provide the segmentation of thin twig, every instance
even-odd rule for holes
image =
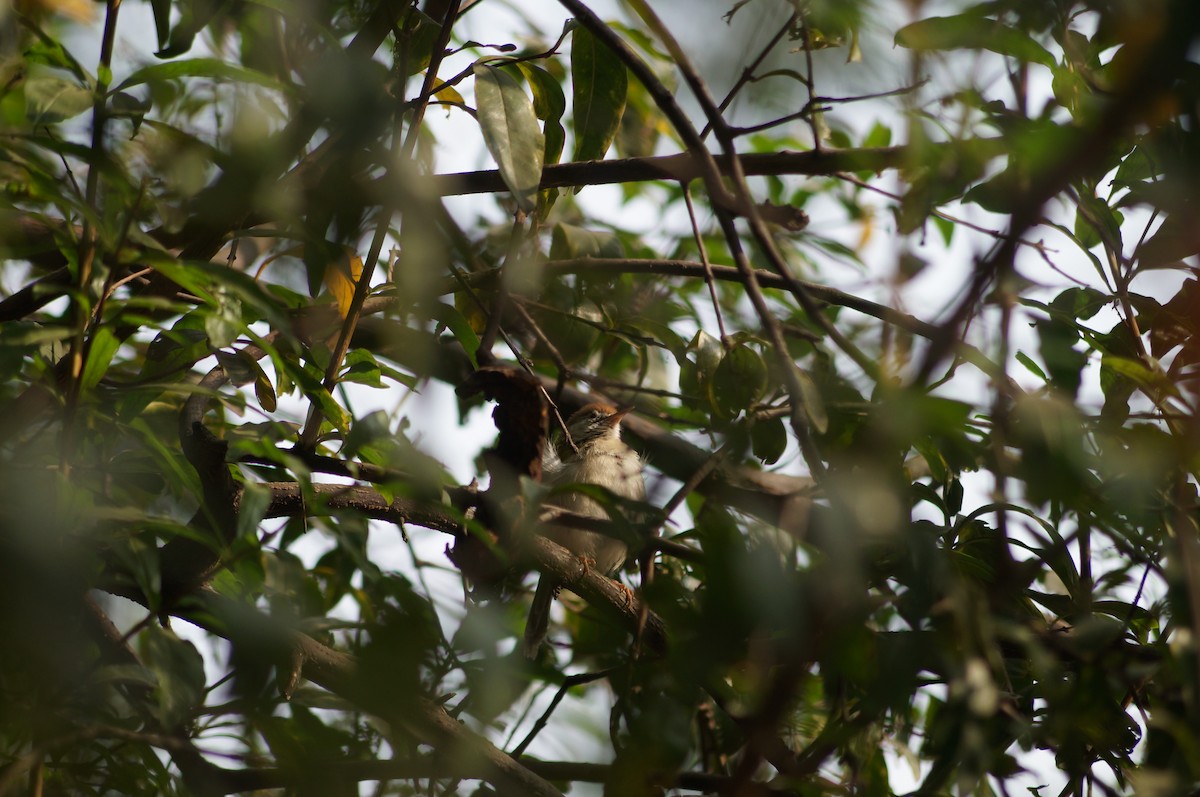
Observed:
[[[708,257],[707,250],[698,223],[688,184],[684,183],[682,187],[682,191],[698,253],[704,266],[705,278],[715,314],[722,345],[727,347],[730,345],[724,324],[720,305],[715,288],[711,264]]]
[[[565,697],[567,692],[572,688],[608,678],[617,668],[614,667],[592,673],[584,673],[567,676],[547,708],[535,723],[533,727],[520,744],[509,753],[515,759],[519,759],[536,737],[547,725],[550,717]]]
[[[931,211],[931,215],[997,239],[1005,238],[1006,234],[1001,231],[985,227],[958,216],[936,209]],[[903,201],[902,196],[862,180],[854,175],[844,172],[833,175],[837,178],[850,183],[860,188],[867,190],[896,201]],[[1056,250],[1050,248],[1043,242],[1037,242],[1020,239],[1017,243],[1037,250],[1044,255],[1048,252],[1056,253]]]
[[[730,172],[735,190],[732,203],[723,198],[729,193],[723,184],[716,185],[706,177],[706,183],[714,203],[714,209],[735,262],[745,278],[744,287],[787,376],[787,387],[793,410],[791,421],[802,453],[814,477],[822,476],[825,469],[809,430],[810,416],[815,410],[808,405],[803,378],[789,353],[779,324],[766,302],[742,245],[730,210],[734,208],[747,219],[756,240],[775,268],[784,279],[806,313],[845,351],[857,360],[861,355],[818,309],[815,303],[789,273],[756,207],[745,179],[729,128],[690,59],[674,37],[644,0],[627,0],[639,16],[665,45],[712,125],[718,140],[730,161]]]
[[[368,254],[357,280],[350,273],[350,278],[355,283],[354,293],[328,364],[322,385],[325,390],[330,391],[337,382],[339,372],[362,314],[362,306],[370,292],[370,284],[395,211],[396,199],[384,204]],[[431,86],[450,38],[452,27],[457,17],[460,0],[449,0],[445,17],[432,53],[423,84],[424,92]],[[418,133],[427,103],[420,103],[416,107],[405,138],[401,144],[398,131],[393,135],[392,147],[394,156],[402,160],[412,160]],[[316,444],[323,415],[316,401],[311,403],[310,412],[298,441],[298,448],[310,449]]]
[[[730,126],[730,132],[737,136],[743,136],[763,131],[799,119],[807,119],[815,112],[823,112],[826,108],[820,107],[829,104],[848,104],[856,102],[902,95],[916,91],[928,82],[927,78],[913,85],[885,91],[846,97],[812,97],[800,111],[755,125],[749,126]]]
[[[472,286],[470,275],[466,274],[455,263],[451,262],[448,265],[455,280],[466,292],[484,318],[490,320],[488,309],[486,305]],[[566,423],[554,399],[540,382],[539,388],[566,440],[573,447],[573,442],[566,433]],[[532,375],[533,371],[528,358],[523,355],[502,327],[498,326],[498,333],[526,373]],[[439,203],[443,223],[456,233],[458,237],[464,237],[451,216],[446,212],[444,207]],[[463,247],[463,254],[473,262],[475,256],[468,247]],[[502,278],[499,268],[485,272]],[[481,265],[475,262],[475,274],[484,273]],[[477,351],[474,364],[479,364]]]
[[[744,177],[738,180],[738,195],[731,194],[725,185],[715,159],[705,146],[694,126],[678,104],[674,95],[622,38],[606,25],[580,0],[560,0],[590,32],[616,53],[643,85],[683,140],[690,154],[697,159],[701,174],[730,252],[745,280],[745,289],[788,377],[789,394],[793,407],[792,425],[805,458],[815,476],[822,474],[825,467],[816,451],[809,431],[801,378],[790,356],[777,321],[764,299],[738,235],[733,216],[735,210],[753,221],[758,215],[745,184]],[[729,159],[731,174],[737,179],[741,172],[736,152],[719,113],[687,57],[673,37],[643,0],[627,0],[664,43],[708,114]]]
[[[797,14],[793,11],[785,22],[764,46],[750,64],[743,69],[739,77],[723,98],[718,107],[720,111],[724,112],[736,96],[747,83],[756,81],[754,74],[774,48],[790,30],[797,18]],[[712,128],[711,123],[706,123],[700,133],[701,139],[705,139]]]
[[[805,58],[807,71],[803,81],[809,95],[808,106],[816,107],[816,97],[814,71],[814,64],[812,55],[811,36],[811,31],[802,12],[800,16],[801,33],[803,41],[803,50]],[[809,114],[807,118],[813,138],[813,149],[819,152],[823,148],[820,131],[815,115]]]
[[[68,358],[69,367],[60,450],[60,468],[65,479],[69,476],[72,441],[87,345],[86,337],[91,315],[86,305],[98,246],[98,233],[89,216],[85,216],[79,244],[76,294],[72,302],[72,312],[74,332]],[[107,98],[108,82],[105,77],[111,74],[111,65],[117,22],[121,0],[108,0],[96,83],[93,96],[91,154],[91,161],[87,177],[84,201],[99,219],[98,195],[104,156],[104,140],[107,117]]]
[[[114,253],[120,253],[128,239],[128,235],[145,194],[147,182],[145,178],[140,182],[138,192],[132,204],[128,209],[119,235],[113,249]],[[119,281],[115,279],[117,271],[114,267],[106,276],[105,285],[101,292],[91,316],[89,329],[102,322],[104,308],[116,285]],[[90,349],[90,342],[85,342],[85,361],[88,353],[86,349]]]
[[[433,102],[433,97],[445,89],[450,88],[460,83],[472,75],[476,66],[480,64],[498,64],[507,65],[545,59],[557,54],[571,29],[564,25],[564,29],[555,43],[548,49],[542,52],[517,56],[502,55],[480,59],[464,69],[457,74],[433,87],[423,88],[422,92],[407,104],[415,108],[418,104],[441,104]],[[466,49],[468,45],[464,46],[448,54],[452,55]],[[470,110],[474,114],[473,110],[463,106],[465,110]]]

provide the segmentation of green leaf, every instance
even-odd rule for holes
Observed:
[[[1054,57],[1043,47],[1023,32],[992,19],[972,14],[964,14],[950,17],[933,17],[910,24],[896,33],[895,40],[897,45],[911,49],[928,50],[983,49],[1024,61],[1038,63],[1052,68],[1056,63]]]
[[[550,256],[551,260],[563,260],[583,258],[620,258],[626,255],[620,240],[614,233],[606,231],[595,231],[564,223],[556,224],[552,233]]]
[[[171,32],[167,44],[154,55],[160,58],[171,58],[187,52],[191,47],[195,37],[215,17],[224,0],[183,0],[177,4],[180,10],[180,17],[175,27]],[[162,29],[163,23],[156,18],[156,28]]]
[[[933,214],[930,218],[940,233],[944,242],[947,247],[951,245],[956,227],[954,223],[949,220]]]
[[[394,435],[389,426],[389,421],[386,413],[377,410],[354,420],[352,427],[346,438],[342,454],[347,457],[361,457],[363,451],[378,441],[391,441]]]
[[[307,364],[303,367],[294,369],[292,374],[295,381],[311,402],[315,402],[327,421],[335,428],[345,433],[350,429],[350,416],[329,391],[325,389],[322,381],[323,375],[311,364]]]
[[[88,678],[89,684],[107,684],[111,683],[128,684],[147,689],[154,689],[158,682],[152,671],[139,665],[129,664],[127,665],[107,665],[96,668]]]
[[[750,430],[752,449],[755,456],[766,465],[774,464],[785,452],[787,445],[787,436],[786,425],[783,419],[779,417],[755,420]]]
[[[1081,383],[1081,371],[1087,361],[1087,354],[1074,348],[1080,339],[1075,325],[1053,319],[1047,320],[1040,320],[1036,322],[1039,332],[1039,353],[1048,371],[1050,383],[1073,398],[1077,393]]]
[[[698,330],[689,343],[688,349],[696,352],[697,356],[696,362],[701,385],[705,384],[712,379],[714,373],[722,359],[722,350],[720,341],[702,330]]]
[[[443,324],[448,328],[462,347],[474,361],[480,344],[479,338],[466,317],[454,306],[440,302],[433,304],[430,308],[431,317]]]
[[[625,111],[621,118],[621,123],[614,143],[620,157],[645,157],[654,155],[661,135],[669,129],[659,109],[643,85],[635,81],[628,85]],[[777,147],[777,139],[771,139],[771,148]]]
[[[141,537],[129,537],[131,538],[116,541],[111,551],[118,557],[122,565],[132,574],[137,585],[146,599],[148,608],[155,612],[161,604],[161,577],[158,549]]]
[[[254,381],[254,388],[256,397],[264,411],[272,414],[277,408],[277,395],[275,390],[265,372],[260,367]]]
[[[1146,182],[1163,173],[1163,167],[1155,162],[1148,150],[1146,145],[1138,145],[1127,155],[1118,168],[1113,180],[1114,185],[1127,187],[1137,183]]]
[[[1123,214],[1111,208],[1102,200],[1094,196],[1080,195],[1074,227],[1075,234],[1085,248],[1089,249],[1102,243],[1106,240],[1111,243],[1116,251],[1120,251],[1122,242],[1121,225],[1124,220]]]
[[[910,498],[914,507],[922,501],[927,502],[940,510],[949,518],[950,513],[945,504],[943,496],[931,486],[920,482],[913,482],[910,487]]]
[[[166,45],[169,37],[170,23],[171,0],[150,0],[155,23],[155,27],[157,39],[157,45],[160,50]]]
[[[405,373],[384,363],[379,363],[378,366],[382,375],[415,392],[420,392],[417,388],[420,380],[414,375]]]
[[[958,514],[961,510],[964,496],[964,488],[961,481],[957,478],[952,478],[946,485],[945,491],[947,512],[951,516]]]
[[[758,352],[746,345],[737,345],[727,352],[716,369],[712,383],[712,394],[717,410],[728,417],[734,417],[747,408],[761,395],[767,384],[767,368]]]
[[[211,346],[218,349],[226,347],[233,343],[243,326],[241,319],[241,302],[237,296],[219,286],[213,293],[216,304],[204,317],[204,327]]]
[[[394,30],[399,45],[408,55],[407,74],[412,75],[424,70],[430,64],[432,53],[441,29],[440,23],[411,5],[399,30]],[[416,24],[411,23],[415,18]]]
[[[237,536],[253,542],[257,541],[257,532],[259,525],[264,518],[271,504],[272,495],[270,490],[262,485],[251,482],[245,482],[238,507],[237,522]]]
[[[559,83],[549,72],[528,62],[521,62],[516,64],[529,83],[533,93],[535,114],[544,121],[545,154],[544,162],[548,164],[557,163],[560,159],[565,143],[565,130],[560,122],[566,109],[565,96]]]
[[[861,145],[864,148],[870,148],[885,147],[889,145],[892,139],[892,129],[881,122],[876,122],[870,131],[863,139]]]
[[[1064,313],[1068,320],[1085,320],[1091,318],[1113,300],[1109,297],[1092,288],[1084,287],[1073,287],[1063,290],[1050,304],[1050,308],[1055,311]]]
[[[33,124],[49,124],[63,121],[74,117],[92,108],[94,96],[91,90],[66,79],[50,76],[39,76],[28,79],[24,85],[24,90],[28,115]]]
[[[111,96],[109,112],[110,116],[130,119],[133,125],[135,134],[139,129],[146,113],[150,112],[152,105],[151,99],[143,100],[133,95],[121,91]]]
[[[1200,252],[1200,234],[1191,215],[1175,214],[1169,216],[1151,236],[1137,248],[1136,254],[1140,268],[1147,269],[1176,265],[1181,260]]]
[[[175,728],[189,718],[193,709],[201,703],[204,696],[205,676],[202,657],[193,645],[180,639],[172,632],[152,624],[143,631],[138,641],[143,661],[156,674],[158,685],[156,692],[159,720],[164,728]]]
[[[263,320],[278,329],[287,328],[291,323],[275,298],[253,277],[228,268],[227,266],[198,261],[179,261],[164,254],[146,252],[147,263],[189,291],[205,299],[208,305],[224,305],[232,301],[247,305],[253,312],[254,320]]]
[[[255,382],[261,372],[261,368],[253,357],[240,349],[232,353],[221,351],[215,352],[215,356],[225,373],[227,378],[231,384],[239,387]]]
[[[1035,361],[1022,351],[1018,351],[1015,356],[1018,362],[1025,366],[1031,373],[1045,381],[1049,381],[1049,379]]]
[[[138,69],[110,92],[114,94],[138,85],[195,77],[258,85],[286,93],[290,87],[276,79],[261,72],[232,64],[215,58],[197,58],[158,64],[154,64]]]
[[[366,385],[377,388],[385,387],[382,381],[382,372],[379,364],[371,353],[364,349],[353,349],[345,358],[343,371],[340,377],[340,381],[348,381]]]
[[[94,387],[104,375],[120,345],[120,341],[108,326],[100,325],[96,329],[91,339],[86,363],[80,379],[80,388],[85,391]]]
[[[513,194],[521,210],[528,213],[534,209],[544,161],[545,143],[532,103],[517,81],[501,70],[477,63],[474,68],[477,111],[486,146],[498,164],[502,178]]]
[[[1160,392],[1169,395],[1177,395],[1177,390],[1167,375],[1160,370],[1149,368],[1139,360],[1131,358],[1109,355],[1103,355],[1102,362],[1103,368],[1128,379],[1145,389],[1152,395]]]
[[[616,135],[625,106],[628,83],[627,70],[619,58],[582,25],[572,32],[571,68],[573,91],[573,113],[575,140],[574,161],[598,160],[603,158]]]

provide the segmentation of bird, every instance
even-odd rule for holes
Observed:
[[[617,497],[641,501],[645,496],[642,458],[620,438],[620,423],[631,408],[620,409],[604,403],[590,403],[568,417],[565,425],[570,442],[562,441],[562,455],[553,447],[548,447],[543,465],[544,481],[553,486],[573,484],[591,484],[606,488]],[[624,563],[628,547],[622,541],[600,533],[551,524],[545,536],[579,556],[586,565],[610,576]],[[562,584],[549,575],[542,575],[535,591],[524,634],[524,653],[529,658],[535,658],[548,630],[550,606]],[[609,515],[600,503],[578,492],[565,492],[550,499],[553,505],[586,517],[606,519]]]

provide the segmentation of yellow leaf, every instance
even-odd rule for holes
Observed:
[[[355,291],[355,287],[362,273],[363,267],[362,261],[350,247],[343,247],[343,254],[326,268],[324,278],[325,285],[336,300],[340,316],[344,319],[349,313]]]
[[[436,92],[435,96],[441,101],[461,105],[466,105],[466,102],[462,95],[452,86],[446,86]]]
[[[82,23],[90,22],[94,17],[94,3],[89,0],[24,0],[14,3],[17,10],[26,15],[36,17],[42,12],[62,14]]]

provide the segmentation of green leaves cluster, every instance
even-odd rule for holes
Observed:
[[[566,110],[564,93],[559,83],[549,71],[528,60],[514,59],[520,75],[528,82],[533,98],[532,103],[512,74],[498,67],[499,62],[478,62],[474,68],[478,118],[487,148],[500,167],[500,173],[521,210],[527,213],[533,211],[544,164],[558,162],[564,147],[565,133],[561,121]],[[572,117],[574,124],[575,147],[572,161],[597,160],[603,158],[615,139],[625,107],[628,80],[625,65],[592,34],[582,27],[575,27],[570,33],[571,47]],[[537,127],[538,119],[544,123],[544,132]]]

